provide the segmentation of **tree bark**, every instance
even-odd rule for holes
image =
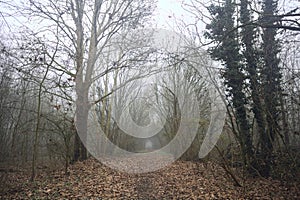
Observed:
[[[39,85],[38,97],[37,108],[37,121],[35,129],[34,145],[33,150],[32,158],[31,175],[30,181],[34,181],[34,180],[36,173],[36,165],[38,149],[39,135],[40,123],[41,117],[41,113],[42,95],[42,89],[44,82],[45,81],[49,71],[50,65],[47,65],[46,71]]]

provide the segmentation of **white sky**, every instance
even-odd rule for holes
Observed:
[[[181,3],[183,1],[188,3],[191,0],[158,0],[157,9],[154,15],[154,19],[153,28],[158,27],[156,28],[161,28],[175,31],[179,29],[176,24],[176,20],[178,22],[182,20],[186,23],[194,22],[195,18],[191,16],[188,12],[183,9]],[[36,24],[29,24],[23,23],[28,21],[22,17],[21,18],[22,13],[15,14],[12,10],[8,9],[5,5],[10,2],[13,3],[21,2],[23,0],[8,0],[2,1],[0,0],[1,4],[0,9],[0,13],[10,13],[14,16],[8,18],[4,21],[2,16],[0,14],[0,31],[2,35],[6,33],[13,32],[7,27],[21,26],[21,22],[24,26],[29,25],[31,29],[38,29],[40,25]],[[286,12],[298,6],[300,7],[300,0],[279,0],[279,7],[282,12]],[[204,30],[206,26],[202,25],[198,27],[200,32]],[[201,0],[205,5],[209,5],[210,0]]]
[[[158,0],[157,9],[155,13],[153,26],[159,28],[170,29],[174,30],[175,24],[175,19],[182,19],[186,20],[187,18],[187,14],[181,6],[181,1],[183,0]],[[2,30],[1,32],[3,33],[4,29],[11,28],[15,26],[30,25],[31,30],[32,28],[34,29],[38,28],[38,25],[28,24],[26,24],[26,19],[22,17],[22,13],[20,13],[16,14],[15,12],[8,8],[8,5],[13,2],[13,4],[20,4],[21,0],[6,0],[8,1],[1,2],[0,11],[0,13],[4,13],[7,17],[7,13],[11,14],[12,16],[5,19],[5,22],[2,17],[1,15],[0,18],[0,25]],[[5,32],[10,32],[10,30],[5,30]]]
[[[193,18],[189,17],[189,13],[182,8],[181,4],[182,0],[158,0],[157,11],[155,14],[155,18],[158,28],[170,29],[172,30],[176,29],[176,25],[175,20],[184,20],[185,22],[193,20],[191,19]]]
[[[177,17],[184,12],[183,11],[183,10],[179,1],[177,0],[159,0],[158,2],[157,9],[158,11],[157,22],[162,24],[159,25],[164,25],[165,22],[169,22],[173,19],[174,15]]]

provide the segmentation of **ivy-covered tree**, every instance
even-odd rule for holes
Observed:
[[[250,132],[250,126],[248,121],[246,108],[247,100],[244,91],[245,81],[246,77],[243,72],[244,71],[243,58],[240,52],[240,45],[238,37],[238,32],[236,28],[234,17],[235,7],[231,0],[226,0],[224,5],[218,6],[212,5],[209,7],[209,11],[214,18],[213,18],[211,22],[207,27],[206,37],[217,43],[217,45],[211,48],[210,52],[213,58],[222,62],[224,67],[224,72],[222,75],[227,87],[228,99],[232,104],[235,111],[236,122],[238,127],[238,131],[237,136],[241,145],[243,159],[245,166],[250,166],[253,154],[252,143]]]
[[[207,27],[207,31],[206,36],[217,44],[209,50],[212,56],[223,63],[224,67],[223,77],[227,87],[228,99],[234,109],[235,113],[238,130],[238,138],[241,145],[244,162],[248,169],[257,168],[261,175],[265,176],[269,176],[272,162],[273,145],[276,135],[280,130],[280,109],[281,88],[280,84],[281,80],[281,74],[279,66],[279,59],[277,56],[280,48],[276,39],[276,29],[274,25],[279,21],[276,14],[277,5],[275,1],[271,0],[265,0],[263,3],[263,12],[259,20],[262,25],[258,27],[252,23],[253,19],[253,15],[250,11],[250,2],[247,0],[241,0],[239,5],[234,4],[231,0],[225,0],[225,2],[219,6],[213,5],[209,7],[209,11],[213,18],[211,22]],[[258,128],[256,133],[259,137],[260,148],[255,150],[260,153],[262,162],[257,162],[254,152],[250,124],[251,118],[247,116],[247,108],[251,108]],[[262,26],[261,39],[257,31]],[[248,106],[248,100],[252,103]]]
[[[269,176],[272,160],[273,143],[276,135],[280,129],[279,123],[280,119],[280,113],[279,109],[280,105],[280,98],[282,90],[280,85],[281,81],[281,74],[279,66],[280,61],[277,54],[278,54],[280,50],[279,43],[276,38],[277,29],[271,27],[277,22],[276,12],[277,8],[277,1],[271,0],[265,0],[263,6],[263,14],[261,19],[263,26],[263,33],[262,37],[263,41],[263,56],[264,66],[262,71],[263,77],[264,100],[265,104],[266,123],[267,123],[266,129],[266,133],[261,135],[261,148],[263,156],[265,163],[264,175]]]
[[[259,49],[257,49],[256,44],[258,43],[256,26],[252,25],[251,22],[252,15],[250,12],[250,2],[247,0],[241,0],[240,9],[240,20],[242,29],[241,30],[241,38],[243,45],[243,55],[245,59],[245,63],[246,67],[245,69],[248,74],[249,84],[251,91],[252,103],[251,107],[255,117],[258,128],[258,133],[265,134],[265,120],[263,111],[262,92],[262,87],[260,81],[261,77],[258,72],[258,70],[261,64],[261,53]]]

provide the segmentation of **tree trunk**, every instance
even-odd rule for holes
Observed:
[[[75,139],[76,140],[80,139],[79,140],[79,142],[77,140],[76,142],[77,147],[75,147],[76,155],[77,153],[76,160],[74,156],[74,160],[77,161],[79,158],[79,160],[83,160],[87,159],[87,151],[85,146],[87,143],[87,134],[88,114],[89,110],[88,95],[88,90],[83,88],[85,88],[83,83],[82,85],[77,85],[76,87],[78,88],[77,92],[76,109],[76,118],[75,116],[77,132]]]
[[[240,9],[241,17],[240,15],[242,25],[243,25],[241,34],[242,36],[242,42],[244,43],[245,47],[244,51],[244,55],[246,59],[246,70],[249,74],[249,78],[251,93],[252,100],[253,102],[251,106],[254,114],[255,119],[257,123],[258,129],[258,134],[265,134],[265,129],[266,125],[263,110],[264,112],[263,105],[261,99],[260,93],[261,89],[261,85],[259,82],[258,67],[258,63],[259,55],[257,51],[254,46],[255,44],[255,35],[256,35],[255,31],[254,26],[250,25],[251,19],[251,15],[249,9],[250,5],[248,0],[241,0],[241,11]],[[257,168],[257,162],[255,156],[251,162],[252,167]]]
[[[41,115],[42,94],[42,90],[43,84],[47,76],[49,69],[50,65],[47,65],[46,71],[39,85],[37,108],[37,121],[35,129],[34,145],[33,149],[32,160],[32,165],[31,167],[32,169],[30,181],[34,181],[34,180],[36,173],[36,163],[38,150],[39,134],[40,123]]]
[[[269,177],[272,163],[273,146],[273,142],[275,138],[276,132],[280,130],[279,123],[279,111],[278,109],[280,105],[280,95],[282,91],[280,84],[281,79],[281,75],[279,67],[279,60],[277,54],[279,51],[279,47],[278,43],[276,39],[276,29],[272,28],[263,28],[263,42],[264,68],[262,71],[263,76],[264,94],[265,109],[267,127],[266,132],[262,134],[261,141],[261,148],[263,159],[265,163],[264,176]],[[271,26],[276,22],[276,18],[274,17],[277,7],[277,3],[273,0],[264,0],[264,10],[262,20],[264,27]]]

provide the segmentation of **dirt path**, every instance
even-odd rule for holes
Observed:
[[[199,199],[300,199],[300,192],[296,185],[288,185],[275,180],[255,179],[249,180],[244,183],[244,187],[238,187],[227,177],[225,172],[218,165],[211,163],[182,162],[178,161],[164,169],[154,172],[139,174],[129,174],[110,169],[94,159],[90,159],[86,161],[77,163],[70,167],[70,175],[66,177],[62,171],[47,172],[44,168],[39,170],[39,175],[34,183],[27,182],[30,176],[27,171],[7,172],[5,181],[0,187],[0,199],[100,199]],[[129,158],[128,160],[123,162],[134,165]],[[158,162],[160,158],[153,158],[153,162]]]

